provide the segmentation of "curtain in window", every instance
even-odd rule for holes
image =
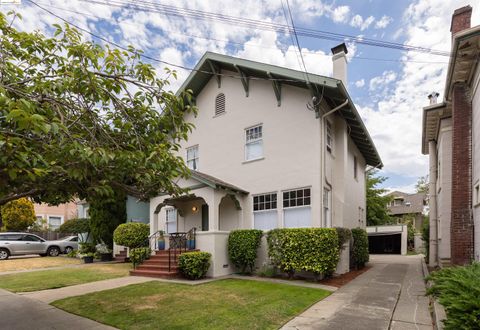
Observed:
[[[271,210],[273,211],[254,212],[254,227],[255,229],[266,230],[270,230],[276,228],[277,228],[277,210]]]
[[[177,210],[175,209],[167,209],[166,212],[166,217],[167,233],[172,233],[177,232]]]
[[[263,142],[261,141],[257,141],[255,142],[251,142],[247,143],[246,148],[246,160],[250,160],[260,158],[263,156]]]
[[[300,228],[311,227],[311,207],[301,207],[299,208],[288,208],[284,209],[284,228]]]

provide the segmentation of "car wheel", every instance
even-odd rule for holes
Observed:
[[[58,247],[50,247],[47,251],[47,255],[53,257],[54,257],[58,256],[60,253],[60,251]]]
[[[10,257],[8,256],[10,255],[8,250],[4,249],[0,249],[0,260],[6,260]]]
[[[65,253],[68,254],[72,252],[73,250],[73,248],[71,247],[66,247],[65,249]]]

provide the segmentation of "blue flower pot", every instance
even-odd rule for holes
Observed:
[[[192,250],[195,249],[195,241],[193,240],[187,240],[187,248],[188,250]]]
[[[165,250],[165,241],[158,241],[158,250]]]

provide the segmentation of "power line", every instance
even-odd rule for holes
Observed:
[[[241,26],[253,29],[259,29],[277,32],[287,34],[292,34],[295,32],[289,27],[281,24],[231,16],[192,9],[181,8],[147,1],[138,0],[134,3],[130,3],[117,0],[111,0],[106,2],[95,0],[79,0],[87,3],[98,4],[136,10],[148,12],[153,12],[169,16],[187,17],[199,20],[211,20],[220,22],[235,26]],[[422,47],[406,45],[398,43],[384,41],[325,31],[306,28],[297,28],[296,33],[300,36],[344,42],[346,38],[357,43],[372,46],[409,51],[428,53],[432,55],[446,56],[450,56],[449,52]]]
[[[221,39],[190,34],[175,32],[168,31],[168,34],[185,36],[194,39],[199,39],[208,40],[246,47],[253,47],[276,50],[279,48],[265,46],[258,44],[253,44],[236,42],[232,40]],[[436,61],[422,61],[406,59],[397,59],[377,58],[357,56],[354,56],[353,59],[368,60],[373,61],[396,62],[403,63],[407,62],[412,63],[437,64],[448,64],[448,62]],[[43,3],[36,3],[52,8],[81,15],[109,21],[110,17],[103,17],[94,15],[89,13],[81,12],[74,10]],[[310,54],[318,56],[331,57],[327,54],[322,54],[314,51],[302,50],[301,51],[302,54]],[[140,26],[140,24],[121,22],[124,24],[134,26]],[[296,49],[286,49],[285,52],[296,52]]]

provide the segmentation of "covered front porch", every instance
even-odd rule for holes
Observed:
[[[191,179],[179,181],[179,187],[188,188],[188,194],[174,197],[169,195],[161,196],[151,199],[150,204],[151,213],[150,220],[150,230],[152,235],[159,231],[165,231],[165,248],[169,250],[170,236],[177,236],[190,231],[195,227],[195,246],[188,246],[212,254],[212,263],[207,276],[215,277],[230,274],[234,271],[228,259],[227,244],[229,232],[235,229],[248,228],[244,214],[246,199],[248,192],[211,176],[193,170]],[[151,247],[157,249],[156,245]]]

